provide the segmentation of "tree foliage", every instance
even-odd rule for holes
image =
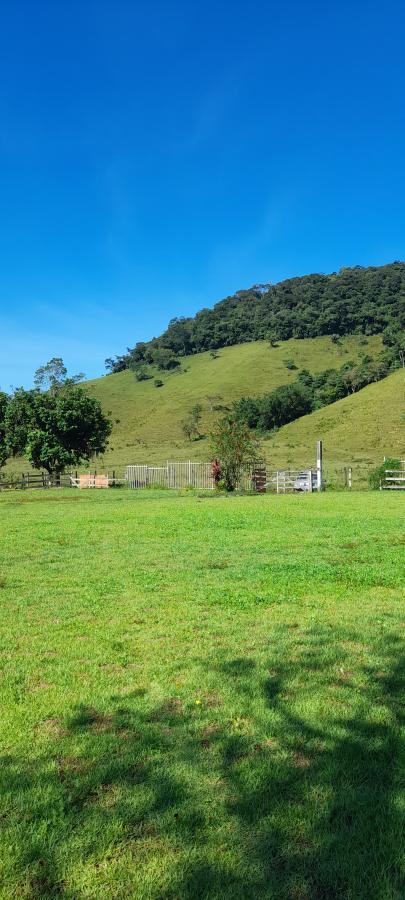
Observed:
[[[136,344],[134,348],[128,348],[127,353],[107,361],[108,370],[115,372],[130,367],[136,362],[157,363],[156,353],[162,350],[170,351],[176,357],[250,341],[266,339],[272,342],[294,338],[310,338],[322,335],[332,335],[335,342],[343,335],[354,333],[369,335],[384,332],[388,341],[397,340],[399,332],[405,329],[405,262],[395,262],[386,266],[345,268],[329,275],[315,274],[289,279],[274,285],[257,285],[247,290],[243,290],[219,302],[211,309],[203,309],[194,317],[172,319],[166,331],[158,338]]]
[[[8,449],[6,439],[6,414],[8,403],[8,397],[6,393],[0,391],[0,467],[4,465],[8,456]]]
[[[197,403],[191,409],[186,419],[182,421],[182,429],[184,434],[190,441],[194,439],[195,440],[201,437],[200,428],[199,428],[202,416],[202,410],[203,408],[201,404]]]
[[[67,467],[77,464],[105,451],[112,428],[111,423],[103,412],[99,401],[88,396],[82,388],[76,386],[76,378],[68,378],[62,359],[54,359],[36,372],[36,388],[32,390],[18,389],[5,401],[3,418],[4,442],[6,456],[24,454],[35,468],[44,468],[50,473],[59,473]],[[0,430],[2,417],[2,404],[0,398]],[[40,390],[40,386],[49,386],[46,392]]]
[[[257,438],[250,430],[246,423],[234,417],[224,417],[216,425],[211,435],[211,448],[212,456],[216,464],[219,464],[222,477],[226,491],[233,491],[237,486],[243,471],[248,463],[257,461],[259,457],[259,444]]]
[[[36,389],[42,391],[48,391],[51,393],[55,393],[65,387],[73,386],[83,380],[85,374],[81,373],[73,376],[68,376],[67,369],[64,364],[63,359],[54,357],[43,366],[39,367],[34,374],[34,384]]]

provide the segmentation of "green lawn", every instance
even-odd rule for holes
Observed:
[[[404,498],[395,493],[210,498],[149,491],[8,493],[0,496],[0,568],[1,640],[0,898],[135,898],[141,900],[212,898],[273,898],[277,900],[402,900],[400,758],[401,647],[401,564],[404,560]]]

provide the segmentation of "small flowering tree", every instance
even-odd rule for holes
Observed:
[[[221,464],[219,460],[216,457],[212,462],[211,468],[213,481],[216,488],[218,488],[220,482],[222,477],[222,473]]]
[[[211,434],[211,447],[213,454],[213,476],[215,467],[219,462],[219,470],[218,481],[223,480],[226,491],[235,490],[243,470],[248,463],[257,461],[259,457],[259,442],[257,437],[251,432],[246,424],[231,417],[225,417],[219,421]]]

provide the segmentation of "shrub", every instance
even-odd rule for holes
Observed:
[[[211,447],[215,463],[219,462],[221,477],[218,482],[218,486],[223,481],[227,491],[235,490],[243,470],[248,463],[257,461],[259,445],[257,439],[250,431],[246,423],[231,417],[226,417],[219,421],[211,435]]]
[[[164,382],[160,379],[155,379],[154,381],[154,385],[157,389],[158,388],[162,386],[163,386]]]
[[[368,478],[369,487],[373,490],[378,490],[385,477],[385,471],[388,469],[392,469],[397,470],[401,468],[401,461],[395,458],[388,458],[380,465],[370,471]]]
[[[153,377],[149,374],[145,366],[140,366],[136,368],[135,373],[135,377],[138,382],[149,380]]]

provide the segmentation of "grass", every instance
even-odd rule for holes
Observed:
[[[381,337],[377,336],[366,338],[359,335],[342,338],[339,344],[334,344],[329,337],[281,342],[272,349],[267,341],[255,342],[221,349],[217,359],[212,359],[208,352],[182,359],[181,372],[157,373],[164,383],[163,387],[156,389],[153,379],[137,383],[133,373],[128,371],[88,382],[86,386],[89,393],[100,399],[105,410],[111,413],[114,426],[110,447],[102,459],[92,463],[92,468],[122,471],[128,463],[162,464],[167,460],[204,459],[209,457],[208,439],[191,442],[184,437],[181,424],[193,405],[200,402],[203,407],[202,434],[208,434],[216,420],[232,401],[246,395],[258,395],[295,380],[299,369],[306,368],[315,373],[334,366],[339,367],[348,360],[358,361],[366,354],[375,356],[381,348]],[[12,460],[7,469],[16,472],[29,470],[29,466],[25,460]],[[291,359],[297,367],[296,371],[287,369],[284,362]],[[302,466],[302,459],[297,459],[296,466]],[[311,447],[311,461],[315,452]]]
[[[0,568],[2,717],[0,892],[1,898],[135,898],[139,900],[270,898],[277,900],[398,900],[403,897],[401,861],[400,727],[402,620],[401,566],[404,547],[403,497],[394,494],[233,497],[228,498],[112,490],[108,492],[38,492],[0,495]]]

